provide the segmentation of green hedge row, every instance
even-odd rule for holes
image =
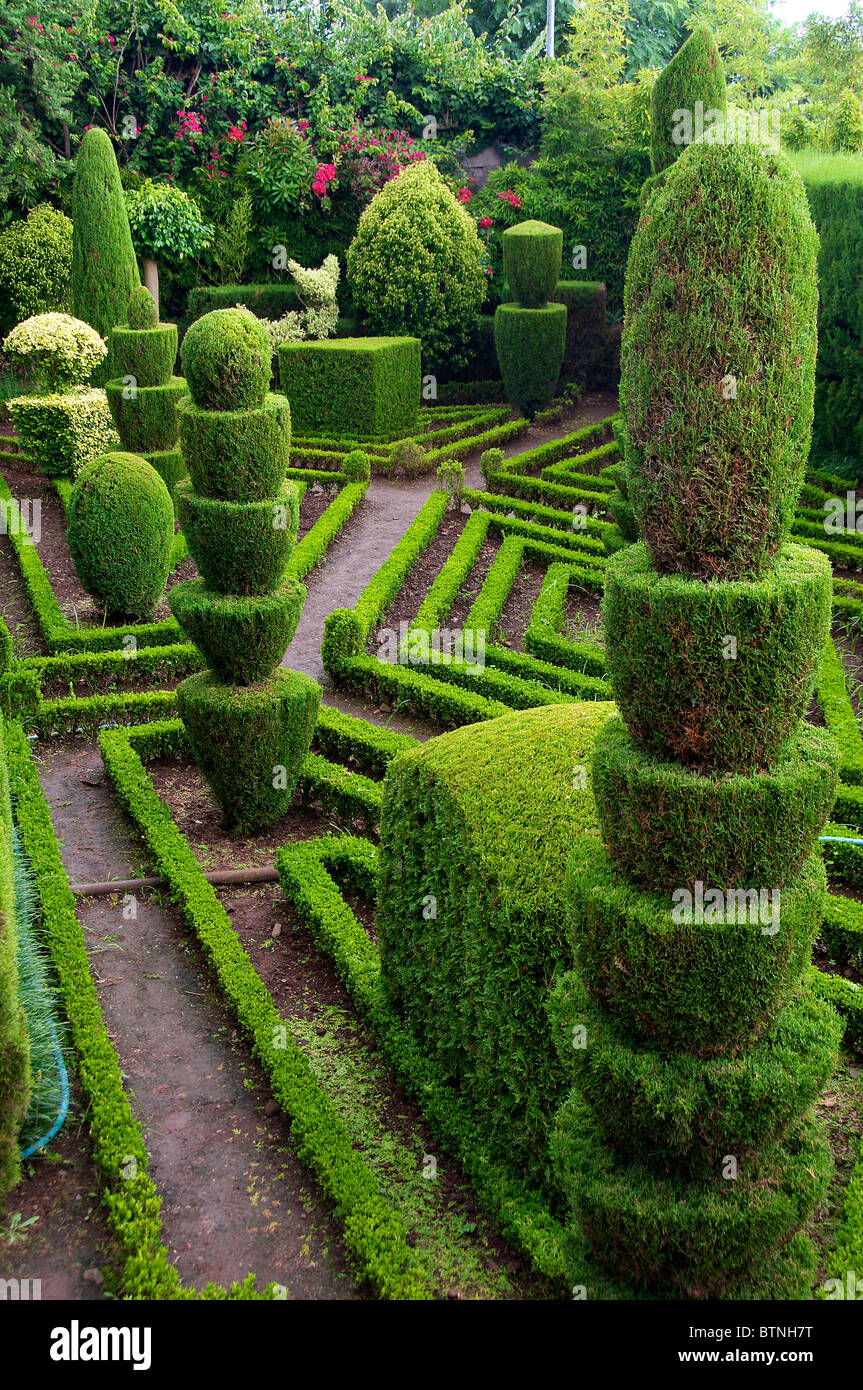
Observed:
[[[586,539],[595,537],[600,539],[609,528],[609,523],[590,516],[581,516],[580,529],[573,533],[573,512],[529,502],[501,494],[475,489],[465,489],[465,498],[473,508],[484,508],[492,513],[526,519],[530,524],[541,525],[545,533],[555,530],[562,531],[564,536],[558,538],[558,543],[572,544],[578,539],[580,548],[586,548],[583,543]]]
[[[484,542],[489,528],[490,518],[487,513],[473,512],[466,523],[461,534],[428,591],[410,628],[429,630],[440,625],[448,614],[462,586],[474,565]]]
[[[499,619],[504,606],[523,564],[525,543],[520,537],[509,535],[503,541],[489,569],[478,594],[464,622],[465,629],[470,630],[484,629],[488,634]]]
[[[843,782],[863,786],[863,738],[848,694],[843,664],[832,639],[828,639],[824,647],[816,675],[815,693],[827,727],[837,741],[840,753],[840,777]]]
[[[31,1065],[27,1020],[19,988],[17,928],[19,920],[14,871],[14,833],[7,764],[3,749],[4,723],[0,717],[0,1210],[6,1194],[20,1181],[19,1128],[27,1113],[30,1095]]]
[[[292,1039],[268,991],[255,970],[212,886],[208,883],[186,839],[172,822],[168,808],[161,802],[136,751],[122,730],[104,732],[99,741],[105,765],[120,801],[132,819],[170,888],[181,914],[198,939],[223,991],[268,1075],[276,1099],[291,1122],[293,1138],[300,1158],[308,1164],[323,1190],[333,1202],[347,1243],[359,1270],[382,1297],[394,1299],[423,1299],[430,1296],[410,1251],[403,1222],[381,1196],[376,1177],[352,1146],[351,1137],[316,1079],[306,1055]]]
[[[560,1285],[564,1270],[561,1251],[562,1229],[535,1192],[490,1159],[483,1140],[457,1092],[441,1080],[428,1057],[391,1009],[381,988],[380,952],[344,900],[332,874],[347,874],[352,886],[368,894],[376,879],[377,854],[367,842],[327,836],[279,850],[277,860],[282,890],[311,931],[317,946],[331,958],[357,1009],[368,1020],[399,1081],[418,1102],[428,1125],[464,1168],[483,1207],[540,1274]]]

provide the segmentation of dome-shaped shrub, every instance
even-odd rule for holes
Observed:
[[[621,361],[621,400],[626,420],[629,492],[643,536],[658,570],[729,579],[754,577],[789,533],[810,443],[816,347],[816,239],[802,182],[784,155],[756,145],[692,145],[668,172],[664,186],[651,197],[633,239],[628,265]]]
[[[182,367],[193,402],[204,409],[245,410],[261,406],[269,389],[271,374],[271,351],[269,337],[263,323],[247,310],[231,308],[209,312],[191,325],[184,339],[181,352]]]
[[[149,289],[144,285],[135,287],[130,295],[128,313],[128,328],[136,330],[144,330],[156,327],[159,323],[159,309]]]
[[[12,323],[58,308],[68,284],[72,259],[73,224],[66,215],[47,204],[41,204],[32,210],[26,219],[12,223],[0,235],[0,293],[4,318]]]
[[[51,392],[84,383],[92,370],[107,354],[106,344],[89,324],[64,313],[51,312],[34,316],[18,324],[7,336],[3,343],[3,351],[12,358],[42,387]]]
[[[174,531],[174,508],[166,484],[152,466],[135,454],[116,452],[99,456],[83,468],[71,492],[67,516],[67,537],[74,564],[82,585],[108,612],[143,620],[151,616],[161,598],[169,570]]]
[[[481,265],[482,250],[474,221],[454,197],[431,161],[421,161],[403,170],[376,194],[360,219],[357,232],[347,252],[347,276],[354,300],[373,333],[414,336],[422,341],[424,370],[454,369],[466,361],[465,351],[486,293],[485,275]]]

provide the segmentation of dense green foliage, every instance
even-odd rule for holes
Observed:
[[[149,329],[157,327],[159,323],[159,310],[151,293],[145,285],[135,287],[130,296],[128,314],[128,328],[136,330]]]
[[[547,303],[541,308],[532,309],[512,304],[500,304],[496,311],[494,333],[496,351],[508,401],[530,417],[549,403],[554,393],[564,356],[566,336],[567,309],[563,304]]]
[[[425,160],[403,171],[380,190],[361,217],[357,233],[347,252],[347,277],[354,301],[372,333],[415,336],[421,340],[424,369],[434,373],[451,372],[466,361],[466,350],[473,332],[474,320],[485,298],[485,278],[481,265],[481,245],[472,219],[451,193],[433,164]]]
[[[397,437],[415,430],[420,403],[421,377],[420,343],[417,338],[384,336],[287,343],[279,348],[280,386],[291,403],[293,423],[297,435],[341,436],[353,440]]]
[[[145,460],[128,452],[103,455],[84,466],[71,492],[67,515],[67,537],[76,570],[85,589],[110,613],[142,620],[151,617],[162,595],[170,567],[174,530],[174,515],[170,495],[161,477]]]
[[[176,445],[179,435],[178,407],[188,393],[188,385],[184,377],[171,377],[164,384],[155,386],[129,385],[121,377],[107,382],[105,388],[107,399],[117,430],[125,449],[144,454],[158,450],[167,450]],[[150,336],[145,329],[140,336]]]
[[[712,34],[706,26],[698,25],[658,77],[654,85],[651,100],[651,154],[654,173],[659,173],[676,160],[693,137],[696,102],[702,103],[706,129],[715,122],[715,113],[725,114],[727,103],[725,76],[721,55]],[[689,112],[690,128],[688,140],[681,140],[681,111]]]
[[[11,224],[0,233],[0,328],[7,329],[25,318],[60,308],[67,294],[72,260],[73,229],[70,219],[47,204],[41,204],[30,212],[26,219]]]
[[[298,492],[294,482],[284,482],[278,494],[260,501],[229,501],[208,496],[193,490],[191,481],[178,483],[175,492],[179,521],[190,551],[208,588],[222,594],[266,594],[277,588],[296,540],[298,524]]]
[[[180,437],[194,489],[210,497],[234,501],[256,501],[277,496],[284,481],[291,440],[291,413],[287,398],[278,394],[267,394],[260,405],[246,410],[214,410],[202,408],[189,399],[182,401],[178,410]]]
[[[607,667],[620,711],[638,744],[692,767],[748,772],[770,765],[807,709],[829,624],[831,609],[831,567],[826,557],[806,546],[788,545],[757,581],[705,581],[691,576],[657,574],[644,544],[632,545],[608,559],[602,616],[607,636]]]
[[[191,325],[184,338],[181,353],[183,371],[193,402],[203,409],[222,410],[247,410],[261,405],[269,389],[271,361],[269,340],[265,328],[250,312],[240,309],[223,309],[210,312]]]
[[[256,596],[251,600],[246,596],[215,592],[201,579],[190,580],[173,586],[170,592],[171,610],[189,637],[200,649],[208,663],[220,678],[228,684],[255,683],[266,678],[278,664],[296,629],[306,595],[305,586],[288,577],[274,591]]]
[[[18,1137],[19,1125],[27,1110],[30,1084],[30,1055],[26,1021],[19,993],[19,979],[17,963],[16,897],[13,870],[13,825],[6,757],[2,745],[3,722],[0,716],[0,1202],[20,1178],[19,1142]]]
[[[502,239],[504,274],[516,301],[524,308],[542,308],[551,299],[560,274],[563,244],[563,233],[559,228],[534,220],[526,220],[504,231]]]
[[[73,246],[71,279],[74,313],[107,340],[113,327],[125,321],[131,290],[141,284],[115,154],[106,132],[94,128],[85,133],[76,161],[72,200]],[[115,375],[110,356],[93,374],[93,384],[100,385]]]
[[[699,145],[687,149],[647,204],[631,247],[626,288],[626,317],[621,350],[621,400],[626,420],[629,493],[643,536],[660,571],[688,571],[706,577],[752,577],[788,535],[809,449],[816,348],[816,241],[802,183],[784,156],[755,145]],[[735,269],[714,252],[721,243]],[[696,454],[703,460],[696,473],[690,464]]]
[[[558,889],[572,841],[595,821],[591,796],[572,789],[573,767],[588,762],[593,738],[610,710],[608,704],[595,703],[520,712],[441,736],[390,764],[382,807],[378,918],[383,976],[389,995],[421,1046],[433,1055],[443,1077],[462,1090],[497,1153],[541,1178],[546,1176],[546,1130],[563,1078],[542,1018],[550,980],[566,949]]]
[[[168,257],[175,263],[198,255],[211,246],[213,238],[212,228],[203,220],[197,202],[175,185],[147,179],[126,193],[126,204],[133,241],[139,253],[157,260]]]
[[[22,450],[31,458],[38,469],[51,477],[76,477],[83,465],[119,444],[104,392],[98,389],[74,388],[59,393],[17,397],[10,401],[8,408],[20,439]]]

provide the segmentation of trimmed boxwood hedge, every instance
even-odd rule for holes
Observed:
[[[419,410],[421,387],[420,340],[412,337],[372,337],[288,343],[279,346],[280,387],[290,401],[296,434],[346,436],[355,440],[390,438],[415,432]]]
[[[258,317],[277,320],[283,317],[285,313],[299,307],[297,286],[292,282],[285,284],[273,283],[236,285],[198,286],[189,291],[187,302],[187,321],[193,321],[214,310],[232,308],[239,305],[247,308]]]
[[[830,622],[832,582],[829,561],[811,548],[788,544],[758,581],[708,581],[680,574],[659,575],[643,542],[623,549],[608,559],[602,613],[606,639],[607,670],[619,709],[635,742],[661,756],[675,758],[689,766],[744,773],[770,765],[806,711]]]
[[[194,323],[184,337],[181,353],[183,372],[193,401],[201,408],[217,410],[247,410],[261,405],[268,391],[271,377],[272,355],[269,337],[263,324],[247,311],[232,308],[212,311]]]
[[[547,1130],[564,1079],[545,1020],[544,1004],[552,978],[568,954],[559,890],[570,845],[596,822],[587,769],[593,738],[611,710],[607,703],[557,705],[516,713],[440,737],[393,760],[387,774],[382,812],[377,918],[384,983],[390,1000],[447,1082],[458,1087],[476,1115],[491,1148],[541,1181],[547,1177]],[[574,786],[574,769],[584,767],[587,787]]]
[[[173,375],[178,351],[178,336],[176,324],[161,323],[149,328],[134,328],[127,324],[114,327],[111,336],[111,347],[114,369],[118,378],[133,376],[139,387],[152,387],[166,384]]]
[[[658,1047],[683,1050],[707,1058],[755,1041],[765,1033],[794,993],[809,959],[822,915],[827,881],[820,853],[814,852],[774,902],[778,907],[777,920],[710,922],[675,922],[672,894],[649,893],[633,888],[615,868],[603,844],[585,836],[574,845],[567,867],[566,890],[573,947],[579,973],[595,998],[642,1037]],[[703,883],[704,894],[716,886],[733,893],[739,885]],[[738,898],[729,917],[748,915]]]
[[[8,1191],[21,1179],[18,1136],[19,1125],[27,1110],[30,1088],[30,1055],[26,1018],[20,997],[17,957],[16,900],[13,872],[13,826],[6,758],[3,746],[4,722],[0,715],[0,1204]]]
[[[547,303],[536,309],[514,304],[500,304],[496,310],[494,325],[495,347],[508,401],[531,417],[551,400],[562,366],[565,346],[567,310],[564,304]]]
[[[552,299],[560,271],[563,246],[563,233],[560,228],[535,220],[526,220],[504,230],[501,238],[504,274],[518,304],[526,308],[540,308]]]
[[[621,718],[615,715],[601,731],[594,747],[593,774],[598,816],[608,853],[630,882],[657,891],[692,885],[698,880],[711,885],[782,887],[792,878],[813,848],[834,801],[839,761],[838,750],[829,732],[801,722],[794,732],[782,757],[775,761],[769,771],[748,776],[695,773],[674,762],[661,760],[635,746]]]
[[[200,578],[174,585],[168,595],[169,604],[180,625],[222,680],[232,684],[252,685],[266,678],[279,663],[296,630],[306,596],[306,587],[293,578],[286,578],[276,591],[255,596],[213,592]]]
[[[192,484],[196,492],[224,500],[249,502],[277,496],[284,482],[291,441],[291,413],[287,398],[278,394],[268,394],[260,406],[243,411],[202,409],[189,398],[178,406],[179,433]]]
[[[651,158],[654,174],[659,174],[682,154],[687,146],[673,138],[675,130],[680,124],[679,111],[685,110],[694,124],[696,102],[702,103],[706,126],[710,126],[713,119],[706,114],[710,111],[719,111],[724,117],[727,107],[726,83],[722,58],[713,36],[705,24],[699,24],[656,79],[651,95]]]

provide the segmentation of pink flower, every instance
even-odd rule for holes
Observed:
[[[478,223],[479,228],[484,229],[490,228],[493,224],[493,219],[489,216],[485,216]]]
[[[460,203],[467,204],[470,202],[472,195],[471,191],[466,186],[458,190],[457,199]]]

